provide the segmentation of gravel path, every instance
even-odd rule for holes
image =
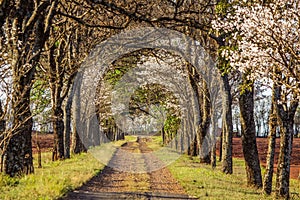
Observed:
[[[65,199],[195,199],[187,195],[182,187],[172,176],[168,169],[164,167],[160,160],[153,154],[151,149],[147,147],[147,138],[142,138],[135,142],[127,142],[118,149],[110,161],[109,165],[104,168],[104,170],[81,187],[76,190],[69,193]],[[154,171],[151,169],[159,169]]]

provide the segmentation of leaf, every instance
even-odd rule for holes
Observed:
[[[116,69],[115,72],[115,74],[119,75],[120,73],[121,75],[121,71],[118,69]]]
[[[59,42],[61,41],[56,41],[55,44],[56,49],[59,45],[61,43]]]

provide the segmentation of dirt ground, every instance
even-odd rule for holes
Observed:
[[[53,143],[54,139],[53,134],[41,134],[33,133],[32,136],[32,149],[34,154],[37,153],[37,142],[41,143],[40,144],[40,147],[42,152],[51,152],[51,151],[53,147]]]
[[[296,179],[298,178],[300,170],[300,138],[294,138],[293,143],[293,148],[291,166],[291,178]],[[34,134],[32,135],[33,147],[33,153],[37,152],[36,149],[36,141],[38,140],[40,143],[42,150],[42,152],[50,152],[53,145],[53,134]],[[266,160],[266,156],[268,147],[268,142],[267,138],[257,138],[257,144],[260,158],[261,162],[262,165],[265,166]],[[241,138],[234,138],[233,141],[233,156],[237,158],[243,158],[243,155],[241,142]],[[276,154],[275,159],[276,159],[275,163],[276,165],[277,161],[279,150],[279,144],[280,140],[278,137],[276,145]]]
[[[297,179],[299,175],[300,169],[300,138],[294,138],[293,141],[292,157],[291,162],[291,172],[290,177],[294,179]],[[259,155],[260,160],[262,165],[265,166],[266,162],[266,157],[268,149],[268,139],[266,138],[257,138],[257,144]],[[243,158],[241,138],[234,138],[233,141],[233,156],[239,158]],[[275,165],[275,169],[277,165],[278,154],[279,156],[280,142],[280,138],[277,138],[276,143]],[[275,171],[276,173],[276,168]]]

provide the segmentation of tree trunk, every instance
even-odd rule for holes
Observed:
[[[81,138],[77,130],[77,124],[75,124],[79,121],[77,121],[80,116],[78,116],[79,114],[77,108],[75,108],[75,113],[73,110],[73,116],[74,114],[72,126],[73,130],[72,139],[71,152],[75,154],[79,154],[83,152],[87,152],[87,148],[85,146],[82,141],[83,138]],[[80,105],[76,103],[76,100],[75,103],[74,108],[76,104],[76,106],[78,106]]]
[[[202,104],[198,106],[201,107],[201,115],[202,117],[199,127],[199,133],[197,136],[199,147],[199,151],[200,163],[204,163],[209,164],[211,163],[211,154],[210,156],[211,151],[211,147],[210,138],[207,136],[211,119],[211,112],[210,95],[208,89],[207,83],[203,80],[202,83],[202,92],[201,97],[202,97],[201,101],[198,102]]]
[[[16,82],[14,84],[14,89],[12,95],[13,100],[12,102],[13,118],[14,116],[13,124],[13,128],[11,129],[10,136],[7,147],[5,150],[4,163],[4,172],[12,177],[19,174],[26,174],[33,173],[34,171],[32,159],[32,146],[31,135],[33,122],[32,121],[30,109],[30,87],[25,87],[29,85],[31,81],[31,77],[28,73],[28,77],[24,77],[21,79],[22,83],[21,84]],[[31,69],[31,73],[32,77],[35,69]]]
[[[237,118],[236,123],[236,136],[239,137],[240,135],[239,127],[238,120]]]
[[[268,141],[269,139],[268,146],[267,160],[266,167],[266,171],[264,177],[263,186],[263,190],[266,194],[270,195],[272,191],[272,183],[274,167],[275,148],[276,142],[276,137],[277,119],[277,115],[276,108],[278,93],[279,92],[278,88],[273,87],[272,101],[271,110],[269,118],[269,132]]]
[[[197,140],[197,135],[195,135],[193,139],[192,138],[191,143],[189,147],[190,151],[189,149],[189,155],[192,156],[197,156],[199,151],[198,148],[198,147],[197,143],[198,145]]]
[[[280,150],[278,162],[276,182],[276,195],[284,198],[289,199],[289,194],[290,172],[290,165],[292,149],[293,132],[294,132],[293,128],[294,124],[294,117],[296,110],[298,106],[298,100],[294,100],[290,102],[290,106],[288,109],[287,102],[285,102],[281,104],[277,104],[278,118],[278,119],[280,126],[280,134],[281,138],[280,143]]]
[[[210,144],[206,136],[207,134],[211,118],[210,113],[211,115],[210,95],[208,89],[207,83],[203,79],[202,82],[202,87],[200,91],[198,84],[200,83],[200,76],[196,71],[195,69],[189,66],[188,65],[189,79],[190,83],[196,97],[198,101],[197,101],[199,105],[198,106],[200,109],[199,115],[198,117],[200,120],[197,131],[196,132],[196,136],[195,138],[196,140],[199,153],[197,152],[198,155],[201,163],[205,163],[210,164],[210,150],[211,152]],[[196,148],[194,146],[194,144],[192,148]]]
[[[82,141],[83,138],[81,138],[77,130],[78,123],[80,123],[80,97],[80,91],[81,87],[80,87],[82,79],[82,73],[78,72],[74,84],[78,84],[79,85],[74,85],[73,91],[74,93],[72,106],[73,122],[72,121],[73,127],[72,125],[73,130],[72,139],[71,152],[75,154],[78,154],[83,152],[87,152],[87,149]]]
[[[5,125],[4,114],[1,101],[0,102],[0,172],[3,172],[3,165],[4,149],[5,143],[4,139],[5,129],[6,128]]]
[[[216,143],[213,143],[211,149],[211,165],[213,169],[215,169],[217,160],[216,157]]]
[[[72,90],[73,92],[73,87],[71,87],[69,93],[68,100],[67,98],[66,104],[64,110],[64,128],[65,126],[64,133],[64,140],[65,154],[65,158],[70,158],[70,149],[71,131],[71,111],[73,95]]]
[[[54,161],[58,159],[64,159],[65,155],[64,154],[65,149],[64,148],[64,126],[63,115],[63,111],[60,104],[56,106],[54,106],[53,111],[54,120],[53,123],[54,144],[53,149],[53,159]]]
[[[254,93],[253,91],[254,89],[252,84],[250,89],[246,89],[240,96],[239,101],[240,110],[241,118],[240,116],[241,124],[241,135],[243,151],[245,161],[247,178],[247,185],[254,186],[259,188],[262,187],[262,180],[260,164],[257,147],[256,140],[255,124],[254,117]]]
[[[223,161],[222,160],[222,154],[223,146],[222,148],[223,142],[223,132],[224,128],[223,130],[224,123],[222,123],[222,131],[220,135],[219,146],[219,162]]]
[[[77,131],[76,132],[76,128],[74,129],[73,130],[72,139],[71,152],[75,154],[79,154],[85,152],[87,152],[87,150],[83,144],[79,135]]]
[[[163,142],[164,146],[166,143],[166,134],[164,130],[164,127],[162,127],[161,130],[161,135]]]
[[[233,133],[232,112],[232,102],[231,91],[228,76],[227,74],[226,74],[222,76],[222,78],[224,87],[223,91],[222,100],[223,106],[222,104],[223,114],[223,120],[222,141],[222,171],[227,174],[231,174],[233,173],[232,162],[232,139]]]
[[[217,120],[213,110],[212,119],[212,127],[211,142],[210,147],[211,145],[211,165],[213,169],[216,167],[216,132],[217,122],[216,122]]]
[[[61,70],[60,63],[61,56],[57,55],[56,54],[56,49],[60,49],[61,43],[59,43],[59,48],[54,45],[50,48],[50,50],[48,54],[50,75],[50,79],[49,81],[51,93],[52,112],[53,122],[52,120],[53,126],[54,141],[53,145],[52,160],[54,161],[58,159],[64,159],[65,155],[64,154],[65,149],[64,148],[64,125],[63,116],[64,114],[62,109],[62,105],[63,99],[61,96],[63,84],[63,79]]]
[[[37,137],[37,142],[36,147],[37,145],[38,159],[38,168],[42,168],[41,153],[41,149],[40,144],[38,140],[38,139]]]
[[[1,138],[2,134],[5,130],[5,123],[4,116],[5,118],[4,114],[4,111],[3,110],[1,100],[0,103],[0,141],[3,139]]]
[[[35,68],[40,58],[40,53],[49,34],[49,29],[57,1],[51,1],[40,2],[39,9],[32,0],[25,3],[25,4],[19,1],[6,1],[3,13],[6,13],[0,21],[2,30],[5,32],[2,39],[9,41],[5,45],[7,52],[10,57],[8,60],[12,73],[12,81],[13,87],[11,96],[12,98],[12,116],[13,122],[11,130],[7,131],[10,135],[4,158],[4,169],[5,173],[11,176],[24,173],[28,174],[33,172],[31,134],[33,122],[32,121],[30,109],[30,92],[35,72]],[[5,26],[3,23],[5,20]],[[22,6],[17,6],[19,4]]]

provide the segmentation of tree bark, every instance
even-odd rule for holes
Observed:
[[[192,156],[197,156],[199,151],[198,149],[197,136],[196,134],[193,139],[192,137],[191,143],[189,147],[189,155]]]
[[[65,126],[64,133],[64,140],[65,154],[65,158],[70,158],[70,149],[71,131],[71,111],[73,95],[73,87],[71,87],[69,93],[66,103],[65,107],[64,108],[64,128]]]
[[[4,113],[2,106],[2,102],[0,100],[0,142],[2,138],[1,139],[2,134],[5,130],[5,121],[4,116],[5,118]]]
[[[72,139],[71,152],[75,154],[79,154],[85,152],[87,152],[87,150],[82,142],[80,137],[75,127],[73,130]]]
[[[53,126],[54,141],[53,145],[52,160],[54,161],[58,159],[63,159],[65,155],[64,154],[64,126],[63,115],[62,104],[63,100],[61,96],[62,90],[63,81],[63,77],[60,75],[61,71],[60,65],[59,56],[56,56],[56,47],[52,46],[48,54],[50,75],[50,86],[51,94],[52,112],[53,122],[52,120]]]
[[[59,159],[70,158],[70,120],[71,104],[72,98],[67,98],[65,107],[63,109],[63,103],[68,95],[70,96],[72,89],[69,89],[72,85],[74,77],[77,74],[72,71],[77,67],[71,64],[63,61],[67,59],[71,62],[72,58],[76,59],[73,53],[72,48],[69,40],[71,36],[67,35],[59,40],[51,46],[48,55],[49,66],[48,73],[50,77],[49,81],[51,93],[52,112],[53,118],[54,144],[53,151],[53,160]],[[65,144],[67,145],[67,149],[65,149]],[[67,70],[70,73],[66,73]],[[67,127],[64,127],[66,123]],[[65,30],[64,28],[61,29]]]
[[[243,151],[245,161],[247,178],[247,185],[254,186],[259,188],[262,187],[262,180],[260,164],[259,158],[256,141],[255,123],[254,118],[254,93],[253,91],[254,89],[252,84],[250,89],[245,89],[240,96],[239,101],[240,111],[241,117],[241,135]]]
[[[31,73],[21,79],[22,83],[21,84],[16,82],[14,84],[14,89],[12,95],[12,107],[14,119],[13,122],[13,127],[11,131],[9,131],[10,137],[7,147],[5,150],[4,163],[4,169],[5,173],[13,177],[17,175],[33,173],[34,171],[32,159],[32,149],[31,134],[33,122],[31,117],[32,117],[30,109],[30,87],[31,81],[35,70],[32,68]]]
[[[222,171],[227,174],[231,174],[233,173],[232,162],[232,141],[233,133],[232,112],[232,99],[230,86],[228,77],[227,73],[222,76],[222,79],[224,87],[222,97],[223,120],[222,141]]]
[[[281,138],[280,143],[280,150],[278,162],[276,182],[276,195],[284,198],[289,199],[289,194],[290,172],[290,165],[292,149],[292,144],[294,129],[293,130],[294,122],[294,118],[296,110],[298,106],[298,100],[292,100],[288,109],[287,101],[281,104],[277,104],[278,119],[280,127],[280,134]]]
[[[73,117],[72,121],[73,127],[72,125],[73,130],[72,139],[71,152],[75,154],[78,154],[83,152],[87,152],[87,147],[85,147],[83,141],[82,143],[83,135],[81,138],[77,130],[78,123],[80,122],[80,91],[81,87],[80,87],[82,79],[82,73],[78,72],[74,84],[78,84],[79,85],[74,85],[73,92],[74,90],[74,94],[72,106],[73,113],[72,111]]]
[[[200,76],[196,71],[195,69],[189,66],[188,65],[189,78],[190,84],[193,89],[199,105],[198,106],[200,110],[198,118],[200,119],[195,138],[192,138],[192,146],[190,149],[193,148],[193,150],[198,149],[197,155],[198,153],[200,161],[200,162],[210,164],[211,161],[210,156],[211,149],[210,146],[210,140],[209,142],[206,136],[207,136],[209,126],[211,118],[211,114],[210,95],[208,89],[207,83],[203,80],[201,81],[202,83],[202,88],[200,89],[198,85],[200,82]],[[197,145],[197,147],[194,146],[193,139],[196,139]]]
[[[53,117],[54,115],[53,124],[54,143],[53,149],[54,159],[54,161],[58,159],[64,159],[65,156],[64,151],[65,151],[64,146],[64,128],[63,115],[63,111],[60,104],[56,106],[54,106],[53,111]]]
[[[223,132],[224,128],[223,130],[224,123],[222,123],[222,131],[220,135],[219,148],[219,162],[223,161],[222,160],[222,154],[223,146],[222,148],[223,142]]]
[[[263,186],[263,190],[266,194],[270,195],[272,191],[272,183],[274,167],[275,148],[276,142],[276,135],[277,121],[277,117],[276,106],[278,98],[278,91],[279,93],[278,87],[273,87],[272,101],[271,110],[269,118],[269,123],[268,150],[267,156],[266,171],[264,177]]]
[[[4,114],[1,101],[0,102],[0,172],[3,172],[3,165],[4,149],[5,143],[4,138],[5,130],[6,126],[5,125]]]
[[[202,93],[201,97],[202,97],[201,101],[198,102],[202,104],[198,106],[201,107],[201,113],[202,119],[199,126],[199,132],[197,136],[197,138],[199,141],[199,151],[200,163],[204,163],[209,164],[211,163],[211,147],[210,138],[207,136],[211,119],[211,112],[210,95],[208,89],[207,83],[203,80],[202,83]]]
[[[212,129],[211,133],[212,131],[211,140],[211,163],[212,169],[215,169],[216,165],[216,140],[217,118],[213,110],[212,115],[212,122],[211,120],[212,125]]]

